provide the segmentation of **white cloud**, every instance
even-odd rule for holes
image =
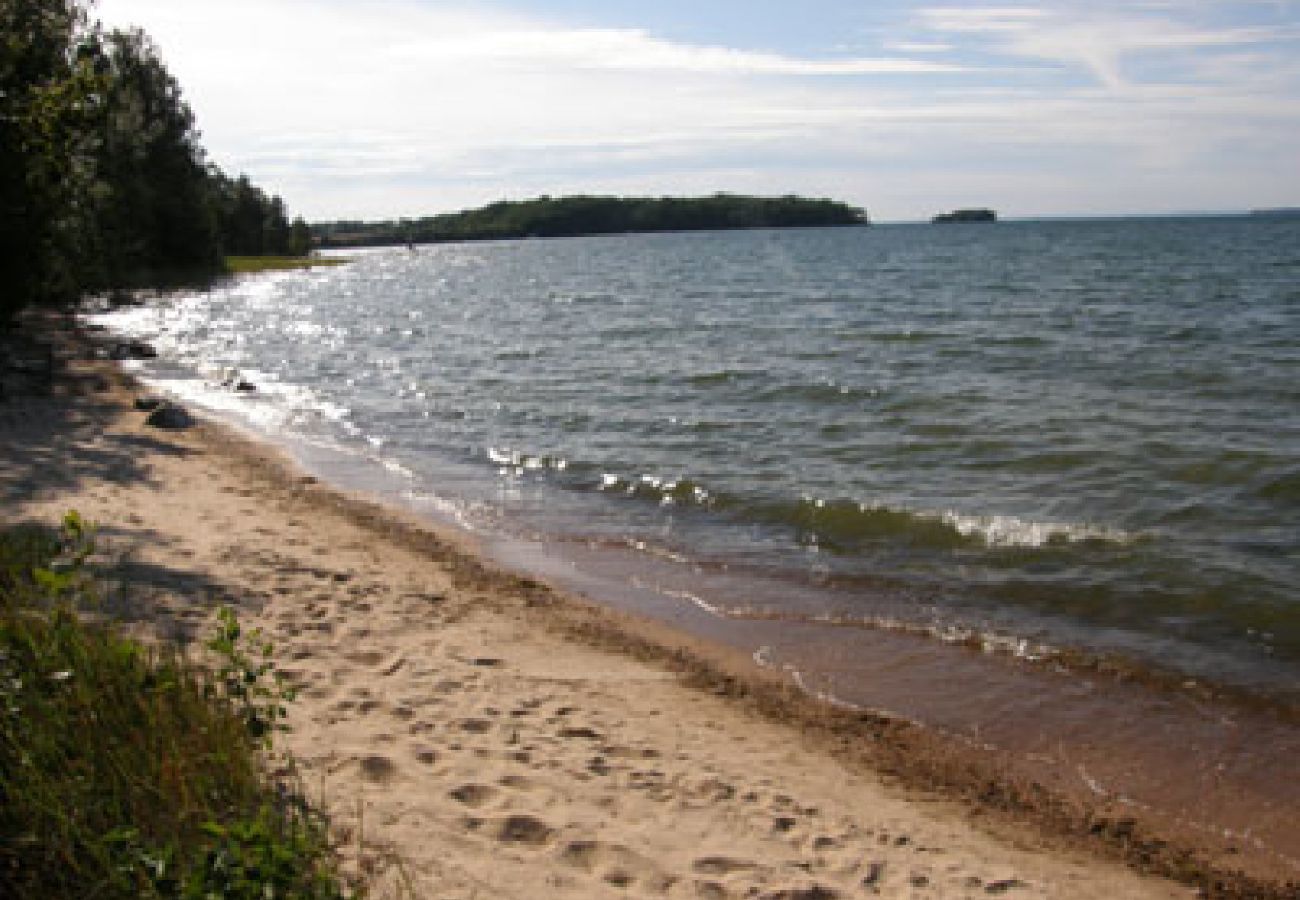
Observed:
[[[1124,59],[1149,51],[1183,51],[1246,45],[1279,39],[1277,30],[1258,27],[1239,27],[1214,29],[1193,27],[1164,16],[1157,17],[1125,10],[1118,12],[1105,7],[1085,9],[1070,5],[1038,8],[932,8],[919,11],[922,24],[940,35],[986,35],[995,49],[1012,56],[1087,67],[1107,88],[1122,89],[1128,84],[1122,74]]]
[[[954,45],[946,42],[930,41],[886,41],[884,45],[886,49],[902,53],[945,53],[954,49]]]
[[[1034,23],[1049,17],[1046,10],[1034,7],[937,7],[922,10],[921,15],[928,25],[938,31],[954,33],[1022,33],[1031,29]]]
[[[715,46],[676,43],[657,39],[640,29],[537,29],[528,31],[490,31],[467,37],[442,38],[405,44],[391,50],[391,57],[424,60],[435,58],[448,63],[554,68],[595,69],[729,75],[777,75],[810,76],[947,73],[963,72],[963,67],[907,58],[854,58],[815,60]]]
[[[1157,192],[1177,182],[1226,197],[1235,178],[1247,191],[1271,181],[1279,186],[1267,196],[1243,197],[1240,206],[1293,203],[1300,175],[1292,156],[1268,149],[1300,143],[1300,55],[1278,50],[1257,27],[1210,28],[1170,7],[1157,13],[1114,6],[1019,6],[922,8],[900,17],[878,42],[884,53],[813,55],[666,38],[645,28],[594,28],[485,11],[483,6],[392,0],[223,0],[101,0],[99,9],[112,24],[139,23],[155,37],[194,107],[214,161],[283,194],[291,208],[311,217],[418,215],[503,197],[580,190],[664,193],[725,190],[830,194],[869,208],[879,218],[922,216],[970,195],[1010,213],[1093,210],[1138,197],[1155,208],[1213,205]],[[1154,60],[1175,63],[1171,77],[1135,77],[1134,66]]]

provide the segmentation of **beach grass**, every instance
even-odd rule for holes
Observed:
[[[128,638],[93,612],[100,595],[86,561],[93,551],[90,528],[72,513],[58,530],[24,526],[0,531],[0,882],[4,896],[49,898],[118,897],[340,898],[347,896],[331,859],[325,824],[289,782],[272,784],[265,774],[271,739],[289,696],[276,683],[268,649],[256,635],[243,634],[233,613],[224,612],[206,648],[213,664],[200,667],[173,648],[149,646]]]
[[[224,265],[229,273],[236,274],[256,273],[269,271],[301,269],[322,266],[338,266],[348,262],[347,258],[318,256],[226,256]]]

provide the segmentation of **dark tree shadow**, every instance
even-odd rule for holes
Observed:
[[[120,408],[107,397],[113,375],[97,365],[87,363],[86,357],[94,353],[94,343],[83,335],[50,333],[37,338],[23,332],[0,335],[0,508],[78,490],[93,481],[121,484],[153,481],[144,461],[152,454],[183,456],[192,452],[166,440],[147,435],[112,433],[106,428]]]

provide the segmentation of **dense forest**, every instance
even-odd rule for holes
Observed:
[[[725,194],[696,198],[630,198],[599,196],[544,197],[527,201],[501,201],[477,209],[422,218],[379,222],[344,221],[312,225],[312,233],[323,246],[353,246],[534,237],[553,237],[618,233],[783,227],[867,225],[866,212],[836,201],[788,196],[770,198]]]
[[[282,199],[268,195],[243,177],[231,179],[206,159],[193,114],[151,40],[141,31],[106,31],[89,17],[87,0],[0,0],[0,271],[5,279],[0,295],[0,324],[28,304],[65,302],[89,292],[175,283],[219,273],[226,254],[305,254],[310,248],[309,230],[301,218],[290,223]]]

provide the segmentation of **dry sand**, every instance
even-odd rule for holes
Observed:
[[[349,870],[371,876],[375,897],[913,897],[1163,898],[1196,896],[1193,888],[1150,877],[1024,828],[1018,832],[983,808],[912,787],[839,754],[823,735],[763,715],[723,678],[703,679],[692,648],[670,647],[674,638],[482,565],[458,539],[319,485],[270,451],[213,422],[173,433],[152,429],[130,405],[133,387],[102,364],[80,363],[44,397],[19,388],[0,400],[0,490],[5,520],[54,522],[71,507],[99,525],[99,544],[138,590],[117,612],[145,633],[186,640],[207,632],[214,608],[229,603],[275,642],[278,664],[299,690],[281,746],[296,758],[308,792],[329,810]]]

